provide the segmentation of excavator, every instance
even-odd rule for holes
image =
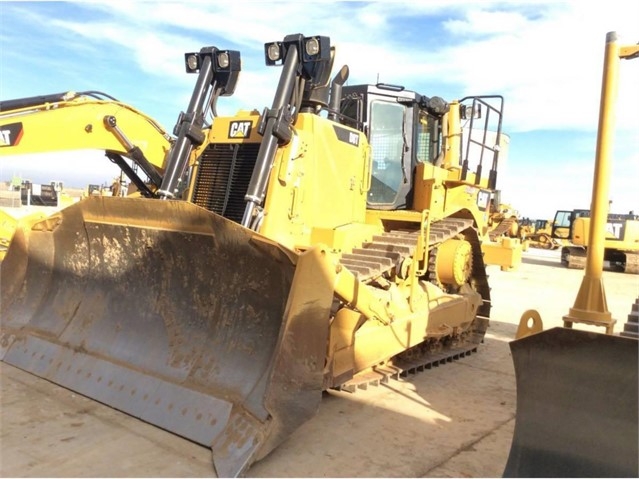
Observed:
[[[173,138],[143,152],[149,164],[132,154],[151,181],[140,181],[140,197],[89,197],[15,234],[0,269],[0,354],[1,360],[212,449],[212,462],[218,476],[240,476],[317,413],[325,389],[352,391],[473,354],[480,347],[490,320],[490,290],[481,248],[500,158],[503,96],[471,96],[449,101],[388,84],[346,85],[350,69],[343,65],[331,79],[335,49],[329,37],[294,34],[264,45],[265,65],[282,68],[271,106],[203,122],[213,98],[232,94],[240,72],[239,52],[209,48],[185,56],[186,70],[199,74],[188,108],[178,116]],[[122,131],[106,128],[128,155],[146,139],[129,136],[117,111],[113,112]],[[50,109],[39,110],[40,128],[48,129]],[[163,137],[151,122],[152,138]],[[88,136],[85,128],[69,134]],[[94,121],[104,122],[102,108]],[[65,107],[53,112],[64,118]]]
[[[119,166],[123,176],[128,177],[132,185],[130,189],[135,196],[151,196],[161,181],[161,172],[173,139],[156,121],[132,106],[121,102],[107,94],[95,91],[80,92],[67,92],[10,100],[0,101],[0,157],[35,153],[92,149],[104,151],[107,159]],[[16,229],[27,227],[49,215],[44,210],[34,211],[27,216],[10,208],[0,212],[2,226],[0,230],[0,260],[2,260]],[[48,205],[69,204],[73,202],[70,198],[60,201],[52,185],[37,186],[47,188],[47,196],[33,194],[31,182],[24,182],[21,188],[22,204],[27,205],[37,204]]]
[[[609,213],[607,217],[604,260],[609,262],[610,266],[630,274],[639,274],[639,216],[631,212],[627,214],[619,214]],[[561,261],[566,267],[574,269],[583,269],[585,265],[589,240],[590,210],[560,210],[556,212],[551,231],[551,238],[567,242],[561,248]]]
[[[118,166],[144,196],[150,197],[161,181],[161,173],[168,152],[171,147],[172,138],[156,121],[132,106],[121,102],[106,93],[94,91],[60,93],[10,100],[0,101],[0,156],[19,155],[34,153],[92,149],[104,151],[107,158]]]

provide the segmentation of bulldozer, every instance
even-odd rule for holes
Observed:
[[[519,267],[522,261],[522,252],[527,249],[527,243],[521,239],[521,232],[519,214],[512,206],[501,202],[501,191],[497,190],[492,193],[491,206],[488,215],[487,226],[488,230],[482,242],[482,250],[484,261],[487,265],[500,265],[502,271],[514,271]]]
[[[606,229],[614,120],[614,103],[618,79],[619,59],[639,59],[639,45],[621,45],[615,32],[608,32],[606,39],[598,131],[587,249],[584,276],[573,306],[562,319],[564,326],[544,330],[542,319],[536,310],[523,312],[515,340],[510,343],[516,377],[517,399],[515,430],[503,477],[638,477],[639,471],[639,346],[636,311],[639,298],[634,303],[623,332],[619,335],[614,334],[615,321],[608,309],[602,275],[608,239]],[[573,329],[575,323],[605,328],[605,333]]]
[[[488,236],[493,241],[501,236],[506,236],[512,238],[516,238],[520,237],[520,215],[512,206],[501,202],[501,195],[499,191],[495,191],[495,195],[494,208],[489,217],[488,223],[489,229]]]
[[[539,219],[533,220],[525,218],[521,221],[520,235],[521,233],[522,242],[525,242],[529,247],[553,250],[558,249],[563,243],[559,240],[552,237],[552,220],[547,220]]]
[[[611,267],[630,274],[639,274],[639,216],[631,212],[627,214],[619,214],[609,213],[607,217],[604,259]],[[579,209],[581,210],[560,210],[556,212],[551,231],[552,238],[567,243],[562,246],[561,253],[561,261],[566,267],[576,269],[584,269],[589,239],[590,210]]]
[[[239,53],[210,47],[185,55],[185,70],[199,74],[188,108],[178,116],[170,146],[153,182],[139,198],[91,196],[25,229],[17,229],[1,267],[0,354],[2,360],[212,449],[212,461],[217,476],[240,476],[317,413],[324,390],[335,389],[353,392],[396,376],[471,355],[480,346],[489,324],[490,290],[481,248],[498,171],[504,98],[499,95],[472,96],[450,101],[387,84],[346,85],[350,70],[344,65],[333,75],[334,48],[328,36],[293,34],[264,45],[265,65],[282,68],[271,106],[203,122],[212,98],[233,94],[240,70]]]

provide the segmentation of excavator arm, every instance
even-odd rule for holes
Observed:
[[[48,152],[90,149],[104,150],[107,157],[119,166],[145,196],[152,196],[152,192],[160,186],[166,156],[171,147],[172,138],[155,120],[133,107],[98,92],[69,92],[0,102],[0,157],[4,156]],[[125,158],[132,160],[148,176],[148,183],[141,180]]]

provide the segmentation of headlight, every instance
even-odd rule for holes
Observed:
[[[196,54],[192,54],[187,57],[187,66],[190,70],[194,71],[198,69],[198,57]]]
[[[316,38],[312,37],[312,38],[307,39],[305,46],[306,53],[310,56],[318,55],[319,51],[319,47],[320,47],[318,40]]]
[[[270,61],[275,62],[279,60],[281,56],[281,52],[280,45],[277,43],[273,43],[268,46],[267,51],[267,55]]]
[[[229,66],[229,56],[227,52],[220,52],[217,56],[217,60],[219,68],[228,68]]]

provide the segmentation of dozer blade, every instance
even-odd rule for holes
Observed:
[[[639,477],[638,389],[639,340],[565,328],[554,328],[510,343],[515,368],[517,389],[517,406],[514,436],[504,474],[505,477]]]
[[[299,255],[217,215],[186,202],[94,196],[69,207],[28,230],[17,233],[1,266],[0,357],[6,362],[203,445],[212,447],[214,468],[220,477],[241,475],[251,463],[263,457],[319,409],[334,275],[320,247]]]

